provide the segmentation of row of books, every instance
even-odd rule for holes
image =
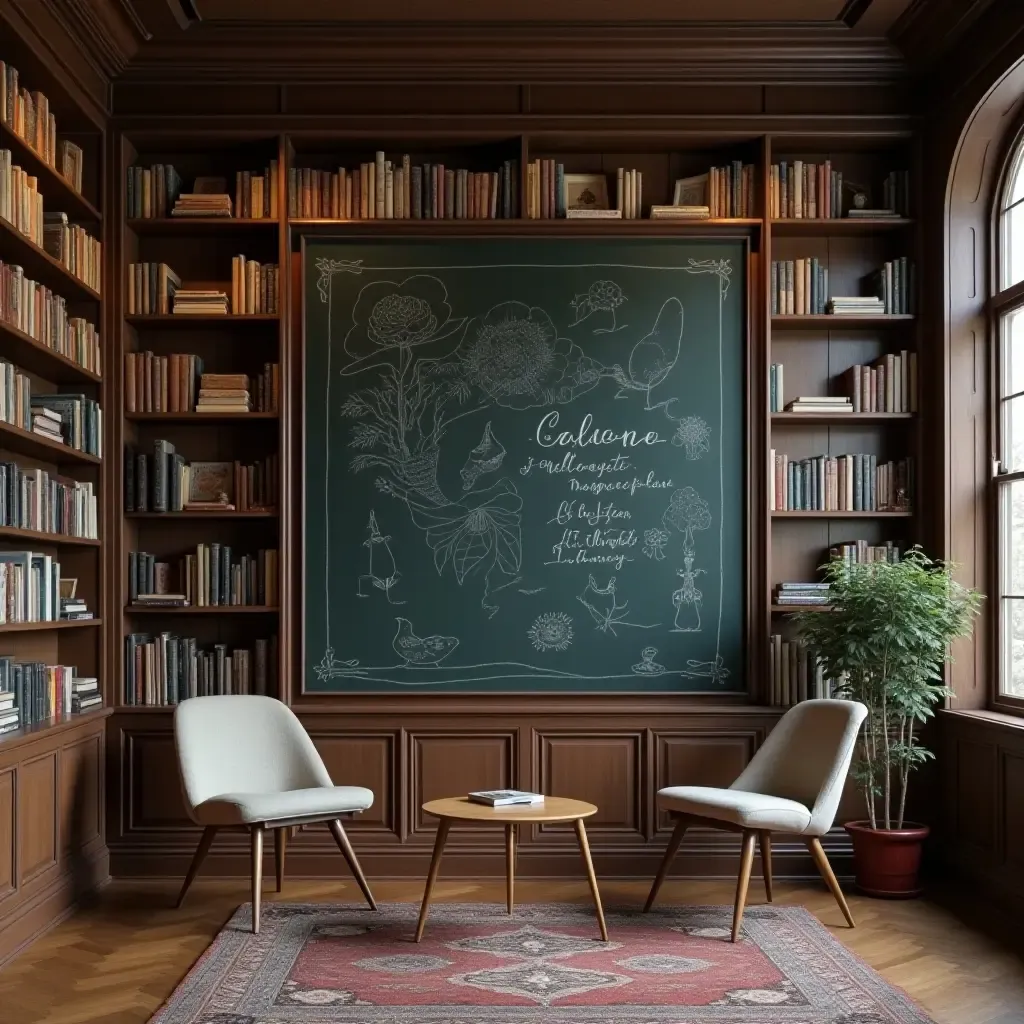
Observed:
[[[6,360],[0,359],[0,420],[93,455],[100,456],[102,449],[102,416],[98,403],[82,394],[31,394],[31,377]]]
[[[200,356],[178,352],[161,357],[148,350],[143,352],[128,352],[125,356],[125,405],[127,413],[146,412],[194,412],[204,364]]]
[[[621,219],[641,219],[643,214],[643,175],[639,170],[619,167],[616,173],[616,204],[615,208],[621,215]]]
[[[260,461],[245,465],[240,462],[186,462],[169,441],[156,440],[152,455],[126,448],[124,474],[124,511],[129,512],[179,512],[189,510],[222,511],[244,511],[276,509],[280,485],[279,461],[276,452]]]
[[[770,273],[770,298],[772,315],[820,315],[825,313],[828,301],[829,281],[829,270],[815,258],[804,258],[795,260],[772,261]]]
[[[42,249],[44,241],[44,202],[38,187],[38,179],[24,171],[19,165],[14,164],[11,150],[0,149],[0,217]]]
[[[882,183],[883,200],[882,205],[884,209],[891,210],[896,216],[909,217],[911,211],[910,174],[909,170],[890,171]],[[855,211],[850,211],[852,216]]]
[[[237,315],[248,314],[277,314],[279,310],[279,266],[275,264],[263,264],[240,255],[232,258],[232,289],[231,312]]]
[[[784,406],[784,363],[771,363],[769,373],[769,413],[782,413]]]
[[[2,656],[0,660],[0,734],[48,720],[59,714],[81,713],[101,705],[102,700],[96,677],[79,677],[74,666],[49,665],[39,662],[16,662],[11,656]]]
[[[171,312],[173,296],[181,286],[181,279],[166,263],[148,262],[128,264],[127,281],[127,314],[132,315],[165,315]]]
[[[84,318],[69,316],[65,299],[44,286],[26,276],[22,267],[0,262],[0,319],[55,352],[97,374],[101,373],[100,338],[95,326]]]
[[[552,219],[566,216],[566,198],[565,194],[564,165],[552,159],[535,159],[528,164],[526,170],[526,192],[524,206],[524,216],[529,219]],[[581,197],[586,204],[601,207],[607,207],[607,197],[593,196],[588,202],[585,197]],[[642,201],[642,193],[638,198],[638,206]]]
[[[73,276],[96,292],[101,291],[102,263],[102,243],[79,225],[70,223],[66,214],[62,212],[44,213],[43,247],[50,256],[57,261]]]
[[[200,388],[196,405],[196,412],[236,413],[259,412],[277,412],[279,408],[280,380],[280,363],[265,363],[262,373],[251,379],[245,374],[216,374],[204,373],[200,379]]]
[[[0,526],[50,533],[64,536],[88,539],[98,539],[97,497],[91,482],[75,480],[51,474],[40,468],[24,469],[15,462],[0,462]]]
[[[131,166],[126,169],[126,217],[133,219],[167,218],[181,192],[181,177],[172,164],[154,164],[147,168],[140,166]]]
[[[276,217],[278,212],[276,198],[279,193],[279,178],[278,161],[273,158],[262,172],[238,171],[236,174],[234,210],[237,217],[249,219],[260,219]]]
[[[811,163],[800,160],[782,161],[771,166],[769,178],[769,203],[771,219],[836,219],[842,217],[843,173],[833,169],[830,159],[820,163]]]
[[[792,461],[784,454],[777,454],[774,448],[770,451],[769,508],[773,511],[908,511],[913,484],[913,465],[910,459],[880,463],[875,455],[868,454],[824,455]]]
[[[859,564],[869,564],[879,562],[898,562],[905,547],[903,542],[890,540],[878,543],[874,543],[861,539],[837,544],[830,547],[829,552],[830,559],[843,561],[848,566]]]
[[[756,206],[755,169],[753,164],[744,164],[739,160],[735,160],[729,165],[711,168],[708,174],[708,195],[707,202],[710,218],[754,218]]]
[[[0,119],[48,165],[60,173],[77,192],[82,193],[82,148],[67,140],[58,142],[55,116],[50,112],[48,98],[40,91],[31,91],[21,86],[18,70],[0,59]]]
[[[251,606],[276,607],[279,593],[279,552],[275,549],[261,549],[254,555],[243,555],[235,560],[231,546],[218,543],[197,545],[196,551],[179,559],[176,575],[178,590],[172,590],[172,566],[170,562],[157,560],[156,556],[142,551],[129,552],[128,566],[130,603],[167,607]]]
[[[776,585],[773,600],[777,605],[806,606],[827,606],[829,602],[829,584],[822,582],[783,582]]]
[[[770,639],[769,658],[770,671],[769,682],[769,702],[771,706],[788,707],[805,700],[829,698],[835,695],[836,689],[831,679],[826,678],[824,671],[816,656],[806,645],[794,640],[786,640],[779,634],[773,634]]]
[[[61,619],[60,582],[61,564],[51,555],[29,551],[0,551],[0,624],[57,621]]]
[[[914,312],[914,264],[904,256],[894,260],[886,261],[873,277],[873,290],[882,301],[884,314],[906,315]]]
[[[254,639],[252,647],[229,650],[228,644],[215,644],[212,650],[203,651],[195,637],[181,637],[165,632],[155,635],[134,632],[125,637],[125,680],[123,696],[125,705],[174,705],[192,697],[231,694],[276,695],[278,688],[278,637]]]
[[[851,404],[854,412],[917,413],[917,354],[903,349],[898,353],[890,353],[881,357],[872,365],[855,365],[849,368],[843,376],[845,388],[851,395]]]

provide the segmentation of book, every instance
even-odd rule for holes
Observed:
[[[651,205],[649,215],[652,220],[664,219],[683,220],[701,220],[710,218],[710,206],[677,206]]]
[[[474,791],[467,794],[468,798],[471,802],[478,803],[493,807],[497,807],[517,805],[535,805],[544,803],[544,796],[540,794],[510,789],[482,791]]]
[[[596,219],[601,220],[622,219],[622,211],[615,209],[610,210],[588,209],[575,209],[571,208],[566,211],[564,215],[566,219]]]

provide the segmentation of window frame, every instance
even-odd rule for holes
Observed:
[[[997,606],[991,616],[991,681],[990,706],[997,711],[1024,716],[1024,696],[1016,697],[1003,692],[1004,668],[1004,609],[1007,596],[1004,586],[1003,546],[1003,515],[1004,497],[1014,482],[1024,482],[1024,467],[1004,473],[1002,463],[1006,403],[1017,398],[1024,401],[1024,390],[1003,395],[1006,366],[1003,324],[1018,310],[1024,317],[1024,279],[1004,287],[1005,247],[1004,226],[1007,214],[1014,209],[1024,209],[1024,195],[1012,204],[1007,202],[1009,190],[1024,174],[1024,121],[1013,134],[1003,156],[992,209],[991,230],[991,276],[987,302],[987,325],[991,356],[990,400],[989,405],[993,468],[987,503],[987,518],[990,525],[990,593]]]

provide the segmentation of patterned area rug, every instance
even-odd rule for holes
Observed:
[[[240,908],[151,1024],[565,1024],[893,1024],[933,1024],[921,1010],[848,951],[810,913],[800,908],[749,907],[741,943],[729,943],[730,907],[664,907],[644,915],[635,909],[610,911],[607,916],[610,943],[601,943],[592,910],[584,905],[522,904],[511,918],[497,905],[434,903],[422,943],[411,942],[418,908],[411,904],[386,905],[376,914],[359,905],[271,904],[263,906],[260,935],[250,934],[250,907]]]

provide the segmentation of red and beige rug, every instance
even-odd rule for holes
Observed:
[[[272,904],[263,906],[260,935],[250,934],[250,907],[240,908],[151,1024],[633,1024],[932,1024],[922,1011],[841,945],[810,913],[800,908],[754,907],[747,909],[742,942],[729,943],[730,907],[667,907],[643,914],[636,910],[612,910],[607,916],[611,942],[601,943],[592,910],[584,905],[522,904],[511,918],[497,905],[434,903],[422,943],[411,942],[418,907],[411,904],[386,905],[376,914],[358,905]]]

